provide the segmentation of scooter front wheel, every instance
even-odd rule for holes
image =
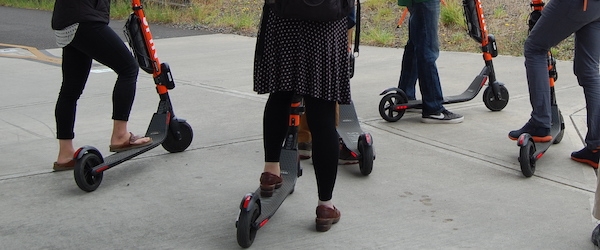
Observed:
[[[385,120],[389,122],[395,122],[401,119],[407,109],[397,109],[397,106],[400,104],[408,103],[408,99],[404,93],[403,94],[393,92],[385,95],[381,100],[379,104],[379,112],[381,117]]]
[[[192,141],[193,137],[193,131],[191,127],[187,122],[173,121],[174,122],[178,122],[179,131],[181,135],[181,140],[177,140],[176,136],[174,136],[170,130],[167,134],[167,136],[162,143],[163,148],[169,152],[174,153],[181,152],[188,148]]]
[[[103,161],[99,156],[93,153],[87,153],[77,160],[75,164],[74,173],[74,178],[76,183],[78,187],[84,191],[89,192],[95,191],[100,184],[103,178],[103,173],[101,172],[94,175],[92,172],[93,167],[100,165]]]
[[[260,215],[260,207],[257,200],[250,206],[248,206],[249,209],[242,207],[236,224],[237,228],[237,240],[239,245],[244,248],[247,248],[251,246],[255,238],[258,228],[256,225],[256,221]],[[245,197],[246,200],[249,197]]]
[[[564,120],[562,114],[559,109],[559,115],[560,129],[559,133],[556,136],[552,143],[555,144],[556,144],[560,143],[564,135],[565,126],[564,124]]]
[[[525,177],[530,177],[534,174],[536,166],[536,160],[533,154],[534,154],[536,150],[535,143],[530,138],[525,144],[520,147],[520,151],[519,160],[522,172]]]
[[[485,105],[489,110],[494,111],[501,111],[507,105],[509,98],[509,94],[507,88],[503,85],[499,85],[500,95],[501,99],[498,99],[493,91],[493,87],[489,86],[484,90],[483,97],[483,101]]]
[[[372,172],[373,166],[374,156],[374,152],[372,144],[368,143],[366,139],[367,135],[370,139],[370,134],[366,134],[360,137],[359,136],[358,145],[358,150],[360,154],[359,163],[359,168],[362,175],[367,176]]]

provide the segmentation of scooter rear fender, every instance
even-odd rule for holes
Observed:
[[[103,161],[104,161],[102,155],[99,150],[92,146],[87,146],[87,145],[80,148],[76,151],[74,155],[74,159],[78,160],[82,158],[85,154],[90,153],[92,153],[96,155]]]
[[[527,143],[533,143],[533,141],[531,135],[528,133],[524,133],[520,135],[517,140],[517,145],[520,147],[527,145]]]
[[[388,93],[393,91],[398,92],[402,91],[402,90],[396,87],[391,87],[393,88],[389,88],[380,93],[380,95],[384,95]]]

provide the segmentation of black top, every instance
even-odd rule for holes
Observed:
[[[60,30],[75,23],[86,22],[102,22],[108,24],[110,16],[110,0],[56,0],[52,17],[51,25],[53,30]]]

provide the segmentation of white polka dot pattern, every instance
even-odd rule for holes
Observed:
[[[264,44],[262,50],[258,47],[254,68],[254,91],[260,94],[282,91],[295,91],[296,94],[305,95],[346,104],[350,103],[350,88],[348,72],[347,29],[346,19],[329,22],[319,22],[284,19],[275,15],[272,11],[268,11],[268,16],[264,31],[259,31],[259,36],[264,36]]]

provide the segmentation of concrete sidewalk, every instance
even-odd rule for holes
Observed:
[[[391,123],[383,120],[378,114],[379,93],[386,88],[397,86],[403,49],[362,46],[352,84],[352,95],[363,129],[372,134],[377,155],[372,175],[361,176],[357,165],[340,167],[333,201],[343,214],[341,221],[325,234],[314,231],[314,211],[317,201],[314,173],[310,161],[303,161],[304,175],[299,179],[295,190],[267,225],[259,230],[252,248],[263,249],[595,249],[589,239],[595,224],[591,211],[596,178],[591,167],[569,160],[570,152],[582,148],[585,131],[585,102],[572,70],[572,62],[558,61],[557,99],[565,121],[566,129],[562,143],[552,146],[538,162],[535,175],[529,179],[522,176],[518,161],[519,147],[507,137],[508,131],[521,127],[529,116],[530,108],[522,58],[501,56],[494,59],[497,78],[506,85],[511,97],[507,107],[499,112],[490,112],[482,102],[481,93],[472,101],[445,106],[450,110],[465,115],[465,122],[454,125],[422,124],[419,113],[407,113],[399,122]],[[185,118],[194,129],[194,140],[186,152],[170,154],[160,147],[107,171],[98,190],[88,194],[76,187],[72,172],[51,173],[56,151],[54,107],[61,80],[60,65],[29,60],[0,57],[3,75],[0,112],[0,127],[4,132],[0,145],[0,228],[1,249],[237,249],[235,222],[243,195],[256,189],[262,166],[262,114],[266,97],[252,92],[252,73],[255,38],[218,34],[155,40],[160,61],[169,63],[177,86],[170,94],[177,116]],[[94,67],[78,107],[75,146],[94,145],[107,155],[111,126],[111,93],[116,74],[99,64]],[[481,54],[442,52],[438,64],[445,96],[461,93],[484,66]],[[142,134],[159,103],[151,76],[141,72],[129,129]],[[58,57],[61,52],[58,48],[44,51]]]

